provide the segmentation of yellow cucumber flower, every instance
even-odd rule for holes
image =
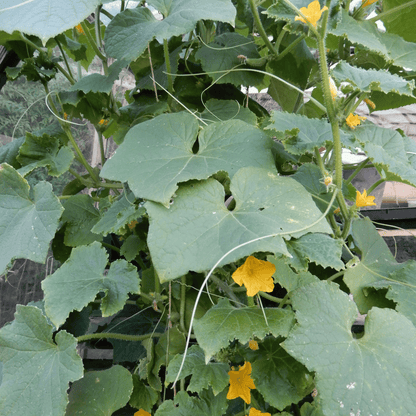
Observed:
[[[353,129],[355,129],[355,127],[361,124],[361,120],[366,120],[366,117],[355,115],[354,116],[351,112],[346,119],[346,122],[349,127]]]
[[[249,348],[254,351],[258,350],[259,349],[258,342],[254,340],[250,340],[249,343]]]
[[[257,259],[253,256],[249,256],[243,265],[238,268],[232,275],[233,280],[240,286],[244,284],[247,289],[247,296],[255,296],[259,291],[272,292],[274,288],[274,282],[272,276],[276,272],[276,267],[270,262]]]
[[[323,12],[329,9],[325,5],[321,10],[319,0],[315,0],[309,4],[307,8],[305,7],[300,8],[300,12],[305,16],[309,23],[311,23],[315,28],[316,26],[318,21],[321,17]],[[304,23],[307,23],[304,18],[300,16],[296,16],[295,19],[300,21]]]
[[[134,413],[134,416],[150,416],[152,415],[148,412],[142,409],[138,410],[140,411]]]
[[[333,101],[337,96],[337,88],[335,83],[331,77],[329,77],[330,91]]]
[[[368,6],[376,2],[377,1],[379,0],[362,0],[362,6],[363,8]]]
[[[263,413],[260,411],[256,409],[252,408],[251,407],[249,414],[249,416],[271,416],[271,414],[269,413]]]
[[[243,366],[237,371],[232,371],[228,372],[230,379],[230,387],[227,395],[227,399],[230,400],[240,397],[248,404],[252,403],[251,402],[251,394],[250,389],[254,389],[256,388],[253,380],[251,376],[252,367],[250,362],[245,362]]]
[[[375,197],[373,196],[367,196],[367,192],[365,189],[362,194],[357,190],[356,197],[356,205],[357,207],[376,206],[376,204],[374,201]]]
[[[102,119],[97,123],[101,126],[105,126],[107,125],[109,121],[104,119]]]
[[[84,30],[83,29],[81,24],[78,24],[75,28],[79,34],[85,34]]]

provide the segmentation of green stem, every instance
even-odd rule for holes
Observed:
[[[319,152],[319,148],[315,147],[314,152],[316,161],[323,177],[327,176],[327,173],[325,167],[323,163],[323,160]]]
[[[116,253],[120,253],[120,249],[117,247],[113,245],[103,242],[100,243],[103,245],[103,246],[108,248],[112,250],[118,252]]]
[[[168,82],[168,90],[172,95],[174,91],[173,87],[173,83],[171,71],[171,67],[169,55],[169,50],[168,43],[167,39],[164,39],[163,42],[164,57],[166,66]]]
[[[105,154],[103,140],[103,136],[101,131],[99,130],[95,130],[97,131],[100,148],[101,164],[103,168],[104,165],[106,160],[105,158]]]
[[[181,285],[180,306],[180,323],[179,323],[181,331],[186,334],[187,330],[185,326],[186,298],[186,276],[182,276],[181,279]]]
[[[149,338],[157,338],[162,336],[162,333],[155,333],[140,335],[131,335],[115,333],[96,333],[92,334],[88,334],[77,337],[77,342],[79,343],[91,340],[98,339],[115,339],[127,341],[142,341]]]
[[[389,16],[401,10],[412,6],[416,4],[416,0],[413,0],[406,3],[404,3],[389,10],[383,12],[372,18],[366,20],[369,21],[374,22]]]
[[[110,19],[112,20],[114,17],[113,15],[103,8],[102,8],[100,12],[106,16]]]
[[[121,3],[120,12],[123,12],[125,9],[125,0],[121,0]]]
[[[301,41],[305,39],[306,35],[307,34],[303,34],[300,36],[290,44],[279,54],[278,59],[279,60],[281,59],[294,49]]]
[[[251,307],[255,306],[254,299],[254,297],[252,296],[247,296],[247,304],[250,308]]]
[[[337,279],[339,277],[343,276],[345,274],[345,270],[343,270],[341,271],[337,273],[336,273],[326,280],[329,281],[333,281]]]
[[[285,304],[289,303],[288,301],[289,297],[289,293],[287,293],[279,304],[278,307],[278,308],[282,308]]]
[[[358,174],[367,164],[369,160],[369,158],[367,158],[361,162],[356,168],[354,172],[345,180],[346,185],[350,184],[351,182]]]
[[[276,40],[274,48],[275,48],[278,53],[280,46],[280,45],[285,35],[288,33],[284,28],[287,25],[284,25]]]
[[[347,215],[349,216],[345,217],[344,227],[341,235],[341,239],[344,240],[348,237],[352,220],[352,216],[351,215]]]
[[[24,34],[20,32],[19,35],[19,36],[21,39],[23,41],[28,45],[32,47],[34,49],[38,51],[42,54],[44,54],[47,52],[45,48],[42,48],[37,45],[33,42],[28,39]]]
[[[54,66],[64,75],[71,84],[71,85],[75,84],[76,81],[75,80],[59,63],[55,62],[54,61]]]
[[[146,266],[140,256],[140,254],[135,257],[135,260],[139,265],[142,271],[144,271],[146,268]]]
[[[114,183],[110,182],[98,182],[97,185],[97,187],[100,187],[114,189],[122,189],[124,184],[115,182]]]
[[[268,38],[266,31],[265,31],[260,18],[257,7],[254,0],[249,0],[250,7],[252,12],[255,24],[258,31],[261,37],[265,43],[268,48],[270,52],[276,56],[280,55],[271,42]]]
[[[230,299],[231,299],[239,305],[242,303],[234,293],[233,289],[230,287],[224,282],[216,276],[215,275],[211,275],[211,279],[223,292],[227,294]],[[244,288],[238,288],[241,289],[246,289]]]
[[[99,48],[103,47],[102,46],[102,43],[100,25],[100,13],[102,6],[103,5],[98,5],[95,12],[95,23],[94,21],[95,28],[96,42]]]
[[[103,63],[105,75],[108,75],[107,58],[103,55],[99,49],[88,28],[84,21],[80,23],[82,27],[91,46],[96,54],[100,59]]]
[[[68,171],[70,174],[80,181],[80,182],[88,187],[91,187],[92,185],[89,181],[89,180],[78,174],[74,169],[70,168],[69,167]]]
[[[337,238],[341,237],[341,231],[337,223],[336,222],[334,217],[333,214],[328,214],[327,217],[328,221],[329,220],[331,227],[332,228],[334,232],[334,236]]]
[[[55,38],[55,40],[57,44],[63,58],[69,75],[73,80],[73,75],[71,71],[70,67],[68,63],[66,55],[61,45],[61,44],[57,38]]]
[[[262,297],[278,304],[280,304],[281,303],[283,299],[282,298],[278,298],[268,294],[269,293],[266,293],[261,291],[257,293]]]
[[[370,194],[377,186],[386,181],[386,179],[384,178],[382,178],[380,179],[372,185],[370,187],[367,191],[367,194]]]

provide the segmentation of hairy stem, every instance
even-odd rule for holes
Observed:
[[[180,328],[183,333],[186,333],[185,320],[186,297],[186,276],[182,276],[181,279],[181,284],[180,305]]]
[[[79,343],[91,340],[102,339],[115,339],[127,341],[142,341],[149,338],[157,338],[162,336],[164,334],[155,332],[155,333],[140,335],[131,335],[115,333],[100,333],[88,334],[77,337],[77,342]]]

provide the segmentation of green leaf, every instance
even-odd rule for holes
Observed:
[[[313,202],[311,197],[300,184],[291,178],[278,176],[264,169],[254,168],[245,168],[238,171],[231,180],[231,190],[236,202],[236,208],[230,212],[224,205],[224,189],[216,180],[212,179],[197,183],[190,183],[180,187],[170,209],[149,201],[144,204],[150,217],[148,243],[153,263],[161,281],[168,281],[185,274],[190,270],[198,272],[208,270],[226,253],[237,246],[257,238],[273,234],[284,234],[285,238],[298,237],[309,232],[318,232],[331,233],[330,228],[325,219],[312,226],[322,215]],[[267,251],[289,255],[282,236],[278,235],[248,244],[231,253],[220,262],[219,266],[235,261],[256,251]]]
[[[60,42],[63,49],[67,52],[69,56],[77,62],[88,59],[86,53],[87,49],[86,45],[74,40],[64,33],[56,36],[56,41]]]
[[[416,70],[416,51],[415,44],[404,40],[399,36],[394,34],[384,33],[378,30],[377,26],[373,23],[365,20],[361,21],[356,20],[350,16],[347,11],[342,10],[342,19],[335,29],[330,29],[330,33],[340,37],[346,37],[349,41],[363,46],[373,51],[378,53],[391,64]]]
[[[238,102],[231,100],[225,100],[209,99],[205,104],[205,110],[201,114],[201,118],[206,122],[210,121],[214,122],[230,120],[241,120],[247,123],[255,126],[257,123],[257,118],[255,114],[247,108],[241,106]]]
[[[71,311],[75,310],[79,311],[95,298],[98,293],[102,291],[106,294],[102,299],[101,308],[103,316],[110,316],[123,308],[129,293],[140,293],[139,284],[140,280],[135,267],[124,260],[118,260],[112,263],[107,274],[105,270],[108,259],[106,251],[97,241],[88,246],[74,248],[69,259],[53,274],[47,277],[42,283],[42,288],[45,294],[45,308],[49,317],[57,327],[63,324]]]
[[[122,145],[118,148],[116,154],[104,166],[101,172],[101,177],[127,182],[137,198],[149,199],[161,203],[168,207],[171,198],[177,189],[179,182],[183,182],[193,179],[205,179],[219,171],[227,171],[231,178],[239,168],[247,166],[256,166],[274,170],[274,166],[271,152],[265,151],[271,147],[271,140],[260,130],[239,120],[232,120],[213,124],[206,127],[200,132],[197,120],[187,112],[162,115],[132,128],[126,136]],[[198,139],[199,149],[197,153],[193,153],[193,146]]]
[[[159,396],[157,392],[147,385],[135,374],[132,375],[133,381],[133,391],[129,401],[129,405],[137,409],[143,409],[144,411],[151,412],[158,399]]]
[[[331,71],[331,76],[339,82],[349,82],[354,88],[356,90],[369,93],[373,91],[379,91],[386,93],[393,92],[400,95],[405,95],[413,97],[413,89],[415,88],[414,79],[409,82],[395,74],[391,74],[383,70],[379,71],[371,69],[367,70],[362,68],[353,67],[347,63],[342,61]]]
[[[241,65],[241,59],[238,58],[239,55],[244,56],[247,58],[256,59],[260,58],[257,48],[252,38],[248,38],[234,32],[229,32],[215,37],[215,40],[208,45],[203,46],[195,53],[195,58],[200,61],[203,69],[217,84],[231,83],[237,86],[243,85],[245,86],[256,85],[262,82],[265,75],[247,71],[241,71],[226,73],[226,71]],[[217,71],[225,71],[219,73],[212,73]]]
[[[96,371],[86,372],[83,378],[72,385],[69,394],[69,403],[66,412],[66,416],[97,415],[110,416],[117,410],[123,407],[128,401],[133,390],[133,384],[132,377],[129,371],[121,366],[117,365],[103,371]]]
[[[275,265],[276,271],[273,276],[276,283],[278,283],[287,290],[288,293],[292,292],[299,287],[315,282],[320,280],[316,276],[307,271],[301,271],[300,273],[296,273],[285,261],[284,257],[272,256],[267,256],[267,260]]]
[[[53,337],[52,325],[49,325],[41,310],[33,306],[27,306],[17,305],[17,310],[14,321],[0,330],[0,361],[3,365],[2,380],[0,391],[0,412],[2,416],[13,416],[17,414],[63,416],[68,401],[67,396],[68,384],[82,377],[83,373],[82,361],[76,352],[77,343],[76,339],[65,331],[60,331]]]
[[[340,239],[336,240],[325,234],[307,234],[296,240],[290,241],[288,245],[303,261],[306,267],[309,262],[313,262],[324,267],[331,267],[337,270],[344,269],[344,264],[341,259],[343,242]]]
[[[99,211],[95,208],[93,199],[88,195],[75,195],[68,198],[64,204],[65,211],[62,216],[62,221],[66,223],[64,243],[68,246],[75,247],[81,245],[86,245],[96,241],[102,241],[102,236],[91,231],[94,225],[99,221],[100,217]]]
[[[382,22],[389,33],[397,34],[407,41],[412,42],[416,42],[416,33],[414,30],[414,24],[416,17],[416,7],[414,3],[408,5],[405,9],[390,15],[381,18]],[[412,3],[408,0],[384,0],[382,4],[383,12],[386,12],[399,6],[406,5],[406,3]]]
[[[298,323],[282,346],[291,355],[306,366],[311,371],[315,371],[316,386],[324,414],[345,416],[350,415],[389,414],[406,415],[413,412],[416,404],[416,363],[412,359],[416,346],[416,329],[408,319],[394,311],[386,309],[373,308],[368,314],[365,325],[364,335],[359,339],[354,338],[350,329],[357,316],[357,308],[347,295],[338,289],[338,285],[319,282],[298,289],[292,296],[292,305],[296,311]]]
[[[106,235],[110,233],[117,233],[120,229],[122,227],[134,220],[136,220],[145,213],[145,209],[134,204],[134,196],[131,192],[127,194],[124,193],[113,203],[91,230],[93,233]]]
[[[282,336],[286,337],[294,323],[292,310],[287,309],[269,308],[265,308],[264,312],[267,318],[267,323],[262,310],[252,307],[234,308],[227,299],[221,299],[218,304],[209,310],[201,319],[195,320],[194,325],[194,332],[199,345],[205,353],[205,362],[208,363],[212,356],[217,353],[223,348],[228,347],[229,343],[236,338],[242,345],[255,337],[262,339],[269,333],[275,336]]]
[[[299,155],[308,152],[312,153],[315,148],[324,147],[333,142],[331,126],[326,120],[316,119],[311,119],[304,116],[274,110],[270,119],[272,123],[265,128],[267,130],[274,130],[281,133],[276,137],[282,140],[286,149],[291,153]],[[355,148],[356,146],[352,141],[352,136],[340,130],[341,140],[346,147]]]
[[[74,154],[70,148],[66,146],[61,146],[58,138],[49,136],[48,134],[44,134],[40,137],[26,132],[26,138],[19,151],[17,158],[18,162],[23,166],[19,169],[19,173],[23,176],[25,176],[36,168],[47,166],[49,175],[54,176],[59,176],[66,172],[71,165],[74,158]]]
[[[205,364],[205,356],[203,351],[199,346],[195,345],[188,350],[186,355],[186,359],[179,378],[180,381],[191,374],[191,379],[187,390],[191,392],[201,393],[203,389],[212,388],[214,395],[216,395],[225,389],[229,383],[229,378],[228,371],[230,370],[228,364],[212,362]],[[167,371],[166,382],[171,383],[175,380],[182,361],[183,355],[178,355],[170,362]]]
[[[140,251],[145,249],[146,247],[145,242],[140,239],[137,235],[132,234],[124,241],[120,249],[120,255],[121,255],[125,257],[127,261],[131,261],[138,255]]]
[[[17,258],[26,258],[36,262],[44,263],[47,255],[50,243],[57,229],[59,219],[63,210],[58,198],[53,194],[51,183],[39,182],[33,189],[33,198],[30,194],[29,184],[20,174],[5,162],[0,168],[0,274],[4,272],[10,261]]]
[[[148,3],[164,12],[164,19],[158,22],[149,9],[145,8],[128,9],[116,15],[107,28],[105,35],[105,46],[107,54],[112,57],[129,61],[133,61],[145,51],[149,42],[156,38],[161,44],[163,39],[168,39],[174,36],[178,36],[193,30],[199,19],[210,20],[232,23],[235,17],[235,9],[230,0],[212,0],[208,2],[204,0],[162,0]]]
[[[127,61],[119,60],[113,63],[108,69],[109,72],[107,76],[99,74],[91,74],[86,76],[82,78],[68,89],[68,91],[83,91],[86,95],[88,92],[92,92],[96,93],[99,92],[103,93],[110,94],[114,85],[114,81],[118,79],[121,71],[128,63]]]
[[[267,337],[263,342],[259,343],[259,350],[255,352],[257,357],[252,363],[252,376],[254,380],[256,388],[262,395],[265,401],[277,409],[281,410],[293,403],[297,403],[312,391],[314,385],[314,381],[312,376],[305,367],[289,355],[280,345],[282,339],[276,339],[272,337]]]
[[[23,33],[38,36],[45,45],[47,40],[75,26],[90,15],[102,1],[100,0],[58,0],[51,2],[49,0],[27,1],[23,1],[18,4],[13,0],[5,0],[1,2],[0,21],[0,30],[10,33],[17,30]]]
[[[416,278],[415,280],[416,272],[416,261],[409,261],[402,265],[402,267],[390,274],[389,278],[384,280],[378,280],[368,286],[377,289],[387,289],[386,298],[396,302],[396,310],[405,316],[416,325]]]
[[[220,416],[224,414],[228,405],[226,397],[227,392],[225,391],[216,396],[215,397],[211,391],[200,394],[200,398],[196,397],[190,397],[185,391],[179,391],[174,400],[165,400],[159,407],[155,414],[155,416]]]
[[[23,136],[10,142],[0,147],[0,164],[5,163],[9,164],[11,166],[16,169],[19,169],[21,166],[17,159],[21,145],[24,143],[25,139]]]
[[[371,124],[365,124],[355,128],[354,133],[355,137],[359,144],[366,154],[379,170],[383,170],[387,176],[387,180],[393,180],[416,186],[416,160],[410,157],[411,154],[406,152],[416,152],[416,146],[414,142],[406,136],[404,137],[394,130],[384,128]]]
[[[364,288],[371,286],[376,282],[384,279],[403,266],[397,263],[383,239],[378,233],[375,227],[369,219],[363,219],[354,221],[352,225],[352,234],[355,244],[361,252],[361,260],[355,266],[347,268],[346,272],[343,277],[344,281],[350,289],[358,308],[362,314],[367,313],[373,306],[384,307],[390,307],[393,305],[386,300],[384,294],[380,291],[369,291]]]

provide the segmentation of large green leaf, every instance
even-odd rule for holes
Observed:
[[[93,199],[88,195],[83,194],[71,196],[64,204],[65,211],[62,216],[62,221],[66,223],[65,230],[65,237],[64,241],[65,245],[72,247],[89,244],[95,241],[102,241],[102,236],[91,231],[94,225],[99,221],[100,217],[99,211],[95,208]]]
[[[88,415],[111,416],[117,410],[123,407],[128,401],[133,390],[133,384],[132,377],[129,371],[121,366],[117,365],[103,371],[96,371],[86,372],[83,378],[75,382],[71,387],[69,395],[69,403],[66,410],[66,416],[80,416]]]
[[[105,35],[105,42],[106,52],[113,57],[130,61],[134,60],[144,52],[149,42],[155,38],[160,42],[173,36],[178,36],[193,30],[198,20],[212,20],[233,23],[236,12],[230,0],[180,0],[156,0],[148,3],[162,12],[164,19],[160,21],[156,19],[149,9],[143,8],[128,9],[116,16],[108,26]]]
[[[211,357],[222,349],[228,347],[229,343],[235,339],[244,344],[255,337],[262,339],[269,333],[275,336],[287,336],[294,322],[294,316],[292,311],[288,309],[266,308],[263,310],[252,307],[234,308],[227,299],[221,299],[219,303],[208,311],[201,319],[195,320],[194,325],[194,332],[199,345],[205,353],[205,362],[208,363]],[[265,313],[267,321],[264,316]]]
[[[169,209],[149,201],[145,205],[150,217],[148,243],[153,263],[161,281],[167,281],[186,274],[189,270],[204,271],[211,268],[225,253],[239,245],[257,238],[273,234],[284,234],[287,239],[291,236],[298,237],[309,232],[318,232],[331,233],[330,228],[313,202],[309,193],[292,178],[279,176],[264,169],[254,168],[243,168],[231,179],[231,190],[236,202],[235,210],[229,211],[224,204],[224,189],[214,178],[203,182],[186,184],[177,190],[177,196]],[[289,256],[282,236],[266,238],[243,246],[228,255],[219,265],[223,265],[258,251],[266,251],[282,253]],[[323,219],[312,226],[319,218]]]
[[[414,29],[414,23],[416,19],[416,8],[415,4],[408,0],[383,0],[382,6],[384,11],[388,11],[396,7],[410,3],[407,7],[399,12],[380,18],[389,33],[393,33],[399,35],[407,41],[412,42],[416,42],[416,32]]]
[[[190,397],[185,391],[181,391],[176,395],[174,400],[165,400],[159,407],[154,416],[220,416],[224,415],[228,405],[226,397],[227,392],[225,391],[215,396],[213,395],[212,391],[205,391],[198,396],[200,397]]]
[[[348,267],[344,275],[343,280],[348,286],[361,313],[365,313],[374,306],[385,307],[392,307],[391,302],[386,301],[384,294],[380,291],[370,291],[365,288],[373,285],[374,283],[389,277],[391,273],[399,269],[404,266],[397,263],[383,239],[380,236],[371,221],[367,218],[354,221],[352,227],[352,234],[356,245],[361,252],[361,260],[354,267]]]
[[[342,10],[342,19],[335,29],[330,29],[331,33],[339,37],[346,37],[353,43],[359,44],[373,51],[378,53],[391,64],[416,70],[416,51],[415,44],[404,40],[398,35],[380,32],[375,24],[366,20],[358,21],[351,17],[346,10]]]
[[[390,274],[389,279],[379,280],[374,283],[370,284],[370,287],[377,289],[388,289],[386,297],[396,303],[396,310],[398,311],[412,321],[416,327],[416,261],[409,261],[396,271]]]
[[[129,402],[130,406],[138,409],[142,409],[148,412],[151,412],[153,407],[156,403],[159,397],[158,393],[144,382],[138,375],[134,374],[132,375],[133,381],[133,391],[130,398]]]
[[[409,152],[416,152],[416,144],[410,139],[393,130],[384,128],[371,124],[365,124],[354,129],[355,139],[359,142],[359,146],[364,150],[366,154],[379,170],[384,170],[388,180],[400,181],[411,185],[416,186],[416,161]]]
[[[407,81],[399,76],[385,71],[359,68],[352,66],[345,62],[341,62],[330,72],[333,78],[340,82],[349,82],[354,88],[356,90],[369,93],[373,91],[379,91],[385,93],[393,92],[400,95],[405,95],[413,97],[414,81]]]
[[[324,414],[344,416],[357,415],[408,415],[413,413],[416,405],[416,362],[412,359],[416,346],[416,329],[408,319],[393,310],[374,308],[370,311],[366,319],[364,335],[357,340],[351,332],[351,327],[357,316],[357,308],[347,295],[338,289],[338,285],[319,282],[299,288],[292,296],[292,305],[296,311],[298,323],[282,346],[288,353],[301,362],[311,371],[315,371],[316,386]]]
[[[21,137],[8,143],[1,146],[0,149],[0,164],[7,163],[16,169],[19,169],[21,166],[17,159],[19,152],[20,146],[25,142],[25,137]]]
[[[193,179],[205,179],[219,171],[227,171],[231,178],[240,167],[251,166],[263,167],[270,170],[275,170],[271,152],[266,150],[271,147],[271,140],[260,130],[239,120],[231,120],[220,123],[211,124],[199,132],[199,126],[197,120],[187,112],[162,115],[132,128],[126,136],[124,141],[115,154],[104,166],[101,172],[101,177],[128,182],[131,189],[138,198],[144,198],[163,203],[167,207],[180,182],[184,182]],[[193,153],[193,146],[198,139],[199,149],[197,153]]]
[[[276,136],[283,141],[285,147],[290,153],[299,155],[308,152],[312,153],[315,148],[323,147],[333,142],[332,132],[330,123],[325,120],[308,118],[304,116],[295,114],[278,111],[274,111],[270,119],[272,123],[267,126],[265,130],[274,130],[280,133]],[[344,145],[351,148],[355,147],[351,140],[352,138],[350,134],[340,131],[342,141]]]
[[[216,37],[214,41],[209,44],[204,46],[197,51],[195,58],[200,61],[203,69],[217,84],[231,83],[237,86],[242,85],[247,86],[259,84],[262,80],[264,75],[248,71],[243,71],[231,72],[227,74],[224,72],[214,73],[217,71],[226,71],[238,66],[242,68],[240,65],[242,61],[237,56],[256,59],[260,57],[253,39],[245,37],[235,32],[228,32]]]
[[[114,81],[118,79],[121,71],[126,65],[127,67],[128,62],[122,60],[118,60],[111,65],[108,69],[109,72],[107,76],[95,73],[86,76],[82,78],[68,89],[68,91],[83,91],[84,93],[93,92],[99,92],[103,93],[110,94],[114,85]]]
[[[186,359],[179,378],[180,381],[191,374],[191,379],[187,389],[192,392],[201,393],[202,390],[212,387],[215,396],[216,395],[225,389],[229,383],[229,376],[228,374],[229,368],[228,364],[212,362],[207,364],[205,362],[205,356],[203,351],[198,345],[193,345],[186,354]],[[183,355],[177,355],[169,364],[166,379],[166,383],[172,383],[175,379],[179,370],[182,361]]]
[[[75,338],[65,331],[60,331],[54,337],[52,325],[49,325],[41,310],[36,307],[17,305],[17,310],[14,321],[0,330],[0,361],[3,365],[2,380],[0,387],[0,415],[5,416],[25,415],[30,416],[46,415],[55,416],[63,416],[68,401],[67,396],[68,384],[82,377],[83,373],[82,361],[76,350],[77,342]]]
[[[276,339],[272,337],[267,337],[263,342],[259,343],[259,350],[255,353],[258,358],[252,361],[252,376],[254,380],[256,388],[263,396],[266,402],[280,410],[293,403],[297,403],[313,390],[314,385],[314,381],[312,376],[303,365],[289,355],[280,345],[282,339]]]
[[[135,267],[124,260],[118,260],[112,263],[109,270],[105,271],[108,259],[105,249],[101,247],[100,243],[96,242],[88,246],[74,248],[69,259],[53,274],[47,277],[42,283],[42,288],[45,294],[45,309],[52,322],[58,327],[63,324],[71,311],[75,310],[79,311],[95,298],[98,293],[102,291],[106,294],[102,299],[101,308],[103,316],[110,316],[123,308],[129,293],[139,293],[139,284],[140,280]]]
[[[10,261],[16,258],[26,258],[38,262],[44,262],[48,252],[50,242],[55,234],[61,214],[63,209],[58,199],[53,193],[51,183],[39,182],[33,189],[33,198],[30,194],[30,187],[26,180],[8,164],[4,163],[0,167],[0,274],[4,272]]]
[[[40,137],[27,132],[25,141],[20,148],[17,160],[23,166],[19,169],[19,173],[23,176],[25,176],[35,168],[47,166],[49,175],[54,176],[59,176],[66,172],[71,165],[74,158],[74,154],[70,148],[66,146],[61,146],[58,138],[49,136],[48,134],[45,134]]]
[[[93,233],[100,234],[116,233],[122,227],[134,220],[136,220],[145,213],[145,209],[134,204],[134,195],[131,193],[123,193],[108,209],[102,216],[101,218],[94,226],[91,230]]]
[[[343,242],[342,240],[336,240],[325,234],[307,234],[299,239],[288,242],[288,248],[294,250],[294,251],[304,265],[306,270],[308,263],[313,262],[323,267],[331,267],[337,270],[340,270],[344,268],[344,264],[341,259]]]
[[[17,30],[27,34],[38,36],[44,44],[51,38],[73,27],[89,16],[103,0],[38,0],[34,1],[20,0],[3,0],[0,5],[0,29],[10,34]]]

